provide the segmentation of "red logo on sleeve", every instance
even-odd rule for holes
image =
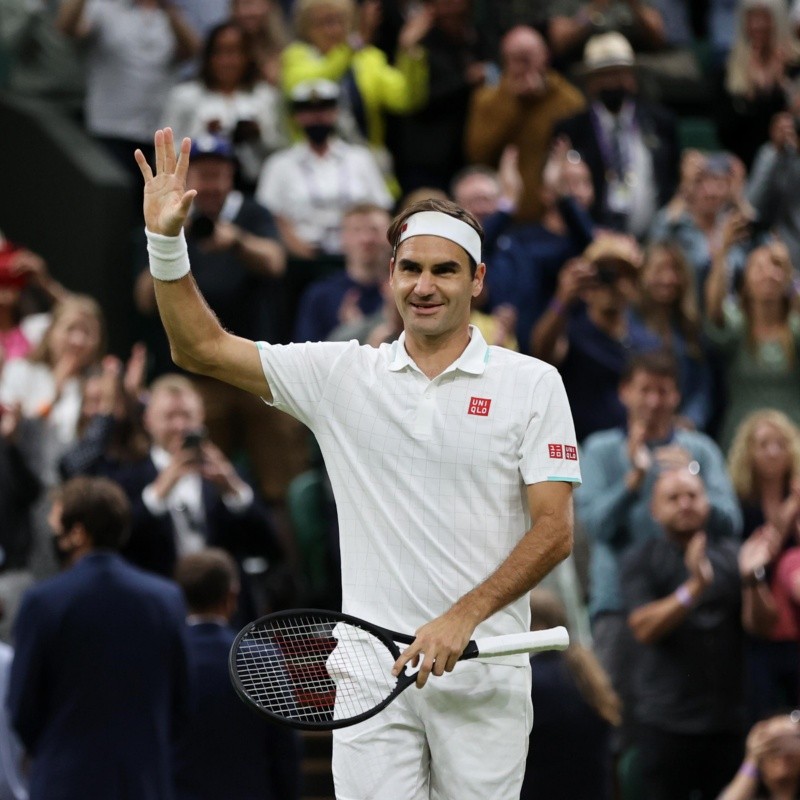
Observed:
[[[468,414],[471,415],[484,416],[484,417],[488,416],[491,403],[491,399],[476,397],[471,397],[469,403]]]
[[[569,445],[565,445],[564,449],[565,451],[565,459],[570,460],[576,461],[578,459],[577,448],[574,446]]]
[[[550,458],[556,458],[560,459],[563,458],[563,446],[560,444],[548,444],[548,453]]]

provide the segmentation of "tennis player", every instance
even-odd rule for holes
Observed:
[[[144,212],[157,301],[175,362],[181,367],[231,383],[301,420],[314,432],[324,455],[336,498],[340,529],[344,611],[396,630],[416,630],[417,638],[394,665],[396,671],[417,665],[420,691],[410,690],[375,717],[334,733],[333,774],[339,800],[472,800],[517,800],[520,790],[532,717],[528,660],[525,655],[454,665],[470,638],[528,631],[528,591],[570,552],[572,540],[572,488],[581,480],[570,408],[558,372],[541,361],[488,345],[469,323],[470,303],[482,290],[486,267],[481,261],[481,226],[464,210],[449,202],[427,201],[409,207],[390,225],[390,282],[405,328],[398,342],[375,349],[352,342],[279,345],[248,341],[225,332],[207,306],[192,279],[182,229],[194,195],[184,187],[191,142],[184,138],[177,156],[171,130],[155,132],[155,174],[140,151],[135,155],[145,180]]]

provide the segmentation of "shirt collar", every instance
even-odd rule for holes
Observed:
[[[172,459],[172,457],[166,450],[159,446],[154,444],[151,448],[150,453],[153,463],[157,470],[161,471],[169,465]]]
[[[490,355],[490,350],[481,333],[475,326],[469,325],[470,340],[467,346],[460,356],[444,372],[459,370],[468,374],[479,375],[483,374]],[[398,339],[390,345],[389,360],[389,370],[395,372],[401,371],[407,367],[418,368],[408,353],[405,347],[405,331],[403,331]]]

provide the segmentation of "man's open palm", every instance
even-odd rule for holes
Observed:
[[[189,212],[193,198],[196,194],[195,190],[186,191],[186,176],[188,168],[191,142],[189,138],[183,138],[179,153],[176,159],[173,133],[170,128],[156,131],[154,139],[156,172],[154,174],[141,150],[135,150],[135,158],[145,180],[143,209],[147,229],[154,233],[175,237],[179,234]]]

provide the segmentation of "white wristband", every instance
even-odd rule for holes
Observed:
[[[150,271],[153,277],[162,281],[176,281],[188,274],[190,270],[187,245],[183,229],[178,236],[167,236],[155,233],[145,229],[149,259]]]

